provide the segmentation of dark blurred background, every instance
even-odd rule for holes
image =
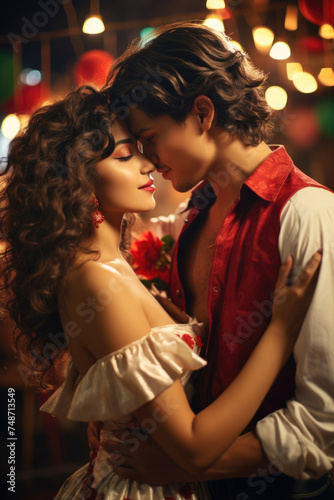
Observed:
[[[207,5],[206,0],[169,0],[165,2],[154,0],[34,0],[28,2],[8,1],[3,5],[0,20],[0,155],[5,156],[10,141],[35,107],[55,100],[82,83],[102,84],[110,65],[125,49],[131,40],[144,34],[143,30],[178,20],[205,20],[208,16],[221,23],[217,28],[222,29],[249,54],[254,63],[268,73],[268,87],[279,87],[277,97],[268,95],[268,101],[276,110],[276,127],[270,143],[283,144],[299,169],[334,190],[334,97],[333,48],[334,0],[225,0],[225,6],[221,0]],[[85,425],[55,419],[37,410],[47,396],[39,395],[26,386],[10,348],[10,325],[5,321],[0,321],[0,352],[1,358],[0,381],[1,407],[1,498],[6,498],[8,466],[7,429],[7,389],[13,387],[16,393],[16,493],[9,494],[8,498],[41,500],[52,498],[64,479],[73,471],[88,461],[89,454]],[[169,183],[163,182],[156,176],[157,193],[155,215],[170,213],[185,196],[175,192]],[[85,21],[91,14],[100,16],[106,29],[98,34],[83,33],[82,28]],[[273,38],[267,47],[263,46],[254,31],[258,27],[270,29]],[[269,50],[277,41],[289,44],[291,54],[287,57],[280,51],[277,57]],[[295,69],[290,63],[299,63],[298,74],[292,79],[291,71]]]

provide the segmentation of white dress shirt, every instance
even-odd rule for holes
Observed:
[[[256,432],[269,460],[287,474],[295,478],[306,479],[318,477],[332,469],[334,462],[334,194],[326,190],[313,187],[307,187],[294,194],[285,206],[281,215],[281,226],[279,238],[279,250],[282,263],[292,254],[294,261],[294,272],[298,273],[318,249],[323,248],[323,256],[316,290],[294,349],[294,355],[296,362],[296,385],[295,398],[288,401],[286,407],[274,412],[257,423]]]

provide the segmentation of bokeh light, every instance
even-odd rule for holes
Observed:
[[[293,77],[296,73],[303,72],[303,69],[301,64],[297,62],[288,62],[286,66],[287,70],[287,76],[289,80],[293,80]]]
[[[154,32],[155,28],[148,26],[141,29],[140,33],[140,37],[142,38],[146,37]]]
[[[101,33],[105,31],[105,27],[101,17],[99,16],[95,16],[87,19],[84,23],[83,28],[83,32],[87,34],[97,34]]]
[[[285,126],[282,131],[284,135],[288,137],[295,146],[302,150],[306,150],[311,148],[316,144],[319,139],[321,132],[319,124],[314,112],[310,107],[304,106],[290,109],[289,114],[291,118],[287,120]]]
[[[318,76],[318,80],[325,86],[334,86],[334,72],[332,68],[328,67],[324,68],[322,68]]]
[[[320,36],[325,39],[333,39],[334,37],[334,27],[329,24],[323,24],[319,29],[319,36]]]
[[[255,46],[258,51],[264,53],[268,53],[270,48],[272,45],[274,38],[274,34],[269,28],[263,27],[257,27],[252,30],[252,32]]]
[[[221,32],[224,32],[225,28],[224,29],[224,24],[221,18],[217,16],[211,15],[212,16],[207,16],[203,23],[204,25]]]
[[[315,111],[318,122],[323,133],[328,136],[333,137],[334,135],[334,96],[328,96],[318,101],[315,106]]]
[[[270,57],[277,60],[284,60],[289,58],[291,54],[291,51],[289,45],[285,42],[280,41],[275,43],[272,47],[270,51]]]
[[[16,136],[20,129],[21,123],[20,125],[20,120],[16,114],[8,114],[4,119],[1,125],[1,130],[3,135],[8,139],[12,139]]]
[[[288,97],[287,93],[282,87],[276,86],[272,86],[267,89],[265,93],[265,97],[270,107],[275,110],[281,110],[286,106]]]
[[[243,47],[241,45],[238,41],[232,40],[230,40],[230,44],[232,44],[237,50],[244,51]]]
[[[34,70],[30,68],[25,68],[27,69],[22,70],[20,76],[20,81],[25,84],[27,85],[34,86],[40,83],[42,78],[41,72],[37,70]]]
[[[207,0],[206,4],[206,8],[209,9],[224,9],[225,7],[225,1],[223,0]]]
[[[295,74],[293,77],[293,82],[297,90],[298,90],[303,93],[312,93],[316,91],[318,87],[317,81],[316,80],[313,75],[307,72],[300,72]]]
[[[293,31],[297,30],[298,26],[298,9],[296,6],[292,5],[288,5],[286,9],[285,23],[284,24],[285,29],[289,31]]]

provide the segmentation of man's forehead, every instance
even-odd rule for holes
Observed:
[[[130,129],[135,136],[139,136],[144,132],[150,129],[156,125],[155,118],[149,116],[142,111],[138,109],[133,109],[135,110],[130,110],[128,120]]]

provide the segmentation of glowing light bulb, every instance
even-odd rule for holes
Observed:
[[[207,16],[203,23],[204,25],[216,30],[217,31],[223,32],[225,31],[224,24],[221,18],[217,16]]]
[[[293,82],[297,90],[298,90],[303,93],[311,93],[317,90],[318,86],[316,79],[310,73],[304,72],[300,72],[295,74],[293,78]]]
[[[288,97],[287,93],[282,87],[276,86],[272,86],[267,89],[265,93],[265,97],[270,107],[275,110],[279,110],[283,109],[286,105]]]
[[[225,1],[223,0],[207,0],[206,4],[206,8],[209,9],[224,9],[225,7]]]
[[[293,80],[293,78],[294,74],[301,72],[303,72],[303,69],[301,64],[296,62],[290,62],[286,64],[287,72],[287,76],[289,80]]]
[[[105,27],[101,17],[99,16],[95,16],[88,18],[85,22],[82,29],[84,33],[91,34],[96,34],[101,33],[105,31]]]
[[[4,119],[1,125],[1,130],[5,138],[12,139],[16,136],[20,129],[21,124],[19,119],[16,114],[8,114]]]
[[[325,39],[333,39],[334,37],[334,27],[329,24],[323,24],[319,29],[319,36]]]
[[[334,72],[332,68],[326,67],[328,68],[322,68],[318,76],[318,79],[323,85],[328,86],[334,86]]]
[[[290,47],[287,43],[280,41],[281,42],[276,42],[272,47],[269,54],[273,59],[280,60],[288,59],[290,57],[291,53]]]
[[[265,27],[257,27],[252,30],[252,31],[254,42],[255,45],[258,51],[264,53],[268,53],[269,50],[272,45],[274,38],[274,33],[269,29]]]

